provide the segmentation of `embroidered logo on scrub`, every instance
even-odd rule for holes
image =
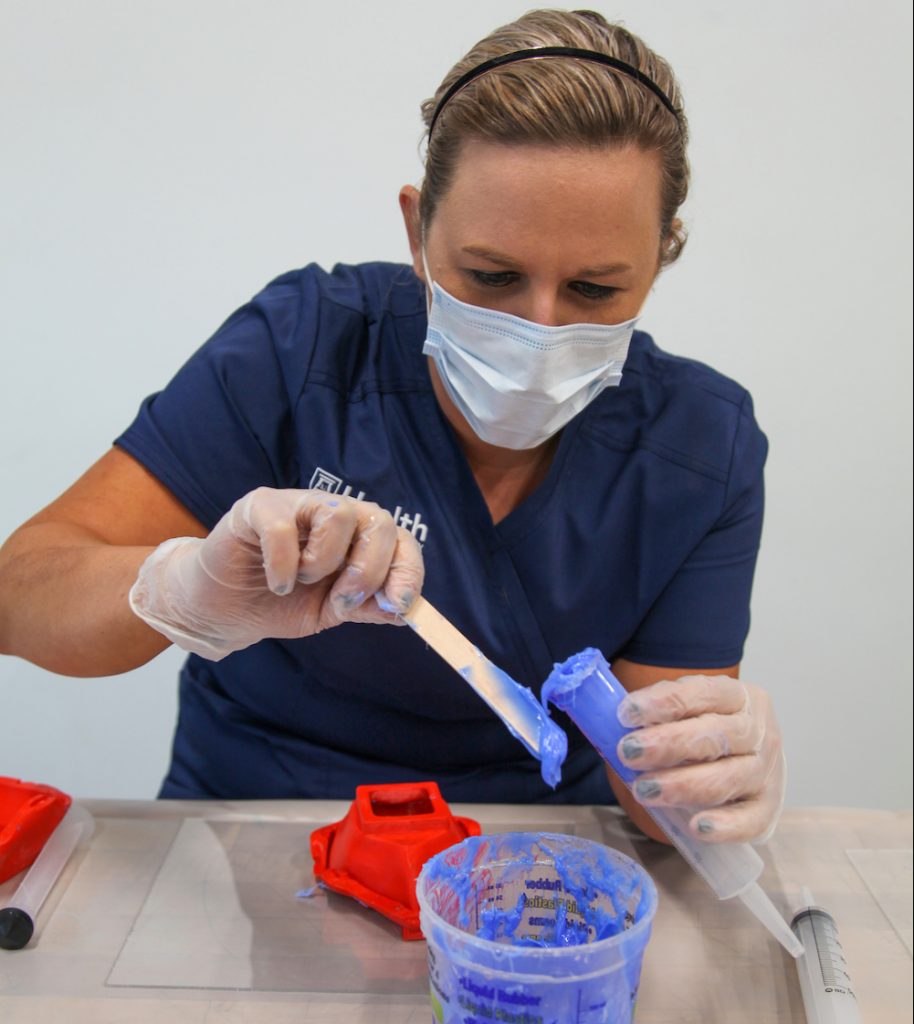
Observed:
[[[352,485],[346,483],[338,476],[318,466],[314,470],[309,484],[309,488],[343,496],[350,496],[360,501],[365,499],[365,492],[360,490],[354,495]],[[428,533],[428,526],[422,519],[421,513],[417,512],[411,514],[403,511],[402,506],[398,505],[391,514],[397,525],[409,531],[421,546],[426,542]]]

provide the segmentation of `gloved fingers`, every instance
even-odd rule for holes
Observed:
[[[359,603],[349,603],[338,600],[331,594],[322,606],[319,629],[325,629],[345,621],[405,625],[402,615],[420,593],[424,577],[424,567],[420,546],[413,536],[398,526],[396,536],[396,545],[392,554],[387,576],[382,587]]]
[[[405,620],[398,614],[382,608],[378,601],[379,593],[370,597],[362,604],[348,612],[345,620],[359,623],[401,625],[406,625]]]
[[[765,844],[773,835],[785,804],[787,785],[787,768],[786,757],[779,744],[774,754],[772,766],[766,784],[763,798],[767,805],[767,825],[762,832],[752,837],[752,841],[757,845]]]
[[[715,808],[735,801],[753,798],[764,792],[768,769],[758,755],[752,754],[728,758],[710,763],[681,766],[638,777],[633,784],[633,792],[637,800],[646,806],[671,807],[685,806]]]
[[[671,767],[687,763],[710,762],[733,755],[751,754],[759,750],[764,738],[764,721],[747,711],[731,714],[708,713],[701,716],[635,730],[618,742],[617,753],[624,764],[641,771]]]
[[[362,503],[347,497],[336,497],[318,492],[306,492],[301,498],[297,510],[297,519],[299,534],[304,542],[299,556],[296,575],[297,582],[308,584],[336,575],[344,566],[359,529],[359,508]]]
[[[262,588],[264,579],[269,590],[281,597],[291,592],[299,575],[302,545],[319,546],[323,539],[325,550],[332,546],[326,539],[328,533],[341,549],[329,571],[333,571],[346,554],[355,522],[354,503],[317,492],[259,487],[238,500],[209,536],[204,564],[211,576],[233,589]],[[336,509],[338,513],[335,531],[327,528],[327,521]],[[334,555],[328,549],[325,560],[331,561]],[[318,534],[312,541],[311,533]]]
[[[754,752],[727,756],[702,763],[693,763],[651,772],[636,779],[632,788],[637,799],[646,806],[676,806],[705,809],[694,812],[689,827],[696,836],[708,842],[764,841],[772,835],[784,804],[786,789],[786,765],[778,725],[766,692],[757,687],[746,684],[748,707],[745,713],[722,717],[752,719],[761,738]],[[638,736],[652,731],[646,728],[631,735]],[[655,727],[659,730],[672,728],[668,725]],[[676,723],[683,726],[701,721]]]
[[[658,682],[627,695],[618,706],[617,715],[619,722],[628,727],[636,727],[666,723],[710,713],[731,714],[740,711],[748,701],[745,688],[739,680],[726,676],[693,675]]]
[[[773,834],[780,811],[779,802],[772,798],[772,794],[767,791],[755,797],[718,807],[697,812],[691,819],[689,825],[690,831],[704,842],[715,843],[744,842],[763,842]]]
[[[237,530],[239,539],[260,546],[262,565],[268,588],[277,595],[289,594],[294,587],[299,560],[301,539],[293,493],[262,487],[251,492],[236,505],[242,526]]]
[[[407,612],[421,592],[424,580],[424,564],[421,547],[413,535],[398,526],[396,546],[386,579],[383,586],[384,599],[401,614]]]
[[[397,547],[398,529],[391,515],[373,503],[357,502],[356,507],[356,525],[345,566],[336,578],[327,600],[336,606],[341,620],[351,619],[351,612],[382,588],[390,570],[392,560]]]

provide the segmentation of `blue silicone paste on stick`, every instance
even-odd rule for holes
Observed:
[[[567,735],[550,717],[548,710],[536,698],[530,689],[522,686],[492,662],[449,621],[422,596],[417,597],[405,612],[395,608],[379,593],[374,598],[383,610],[397,614],[468,683],[500,718],[509,730],[541,763],[541,774],[547,784],[554,789],[561,778],[561,766],[567,754]]]
[[[477,662],[462,669],[460,674],[473,685],[481,663],[491,685],[493,681],[497,683],[498,700],[489,702],[513,736],[521,742],[533,756],[540,760],[542,778],[553,790],[561,779],[561,766],[567,754],[567,737],[563,730],[551,719],[546,708],[536,698],[531,690],[523,686],[480,654]]]

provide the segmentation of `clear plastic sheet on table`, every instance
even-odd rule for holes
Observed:
[[[910,849],[847,849],[845,853],[911,955],[914,933],[912,925],[912,895],[914,891],[912,880],[914,873],[914,852]]]
[[[309,840],[311,828],[300,823],[193,819],[183,822],[108,977],[108,986],[354,993],[384,995],[424,994],[428,987],[425,942],[402,940],[399,926],[351,899],[319,888],[309,896],[302,895],[314,886]],[[511,826],[487,825],[487,831],[511,830]]]

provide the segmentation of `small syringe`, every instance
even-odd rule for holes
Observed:
[[[708,883],[720,900],[738,897],[793,957],[801,957],[803,947],[758,882],[764,866],[759,854],[746,843],[709,844],[696,839],[689,830],[688,823],[697,808],[689,809],[645,806],[645,809],[690,865]],[[619,722],[616,711],[627,692],[612,673],[606,661],[598,650],[591,648],[580,652],[556,667],[542,687],[542,701],[553,703],[570,717],[630,790],[639,774],[622,763],[617,752],[618,742],[631,731]]]
[[[793,916],[791,927],[803,946],[804,954],[796,961],[804,1007],[808,1024],[861,1024],[862,1020],[856,998],[852,988],[846,960],[838,936],[835,921],[827,911],[813,904],[812,894],[805,887],[802,891],[802,906]]]
[[[32,937],[37,914],[77,845],[94,832],[94,819],[86,809],[73,802],[60,822],[50,836],[6,905],[0,907],[0,949],[17,950],[26,946]]]

